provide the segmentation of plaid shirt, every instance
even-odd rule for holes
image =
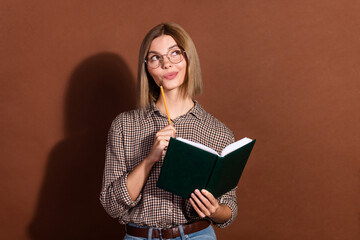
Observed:
[[[103,180],[103,184],[100,199],[103,206],[109,215],[120,220],[118,221],[123,224],[132,223],[142,226],[164,228],[187,223],[192,220],[199,219],[198,215],[192,207],[189,201],[173,194],[156,187],[156,183],[162,166],[164,157],[153,166],[146,183],[137,199],[132,201],[127,190],[126,184],[128,175],[149,153],[155,138],[156,132],[168,125],[167,117],[158,110],[154,103],[146,109],[138,109],[128,112],[121,113],[113,122],[109,131],[106,153],[106,159]],[[176,136],[180,137],[203,144],[219,152],[226,146],[235,141],[233,133],[222,123],[203,109],[196,100],[195,105],[188,113],[171,121],[177,131]],[[232,211],[232,217],[224,223],[220,224],[214,223],[214,225],[221,228],[228,226],[235,218],[237,214],[236,188],[218,198],[219,203],[227,204]]]

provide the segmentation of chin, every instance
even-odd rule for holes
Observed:
[[[167,81],[164,85],[164,87],[168,90],[173,90],[177,88],[179,88],[183,85],[183,81],[182,83],[177,82]]]

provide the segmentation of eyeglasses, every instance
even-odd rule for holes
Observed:
[[[158,68],[164,61],[164,57],[162,56],[166,56],[171,63],[176,64],[180,63],[184,58],[184,55],[185,51],[179,48],[173,48],[175,49],[171,49],[166,53],[168,54],[163,55],[152,53],[149,54],[145,60],[145,64],[146,63],[148,67],[153,68]]]

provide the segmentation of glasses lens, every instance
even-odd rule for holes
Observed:
[[[147,58],[146,62],[148,66],[148,67],[153,68],[157,68],[160,64],[160,62],[161,56],[157,55],[151,55]]]
[[[171,62],[175,64],[181,62],[183,59],[183,55],[181,50],[179,49],[174,49],[169,51],[168,55],[167,55],[170,61]]]

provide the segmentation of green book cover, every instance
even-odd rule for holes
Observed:
[[[180,138],[171,138],[167,150],[163,165],[158,179],[157,186],[158,187],[187,199],[190,198],[190,194],[196,189],[206,189],[213,194],[216,198],[236,187],[238,183],[245,166],[256,140],[252,140],[248,138],[244,138],[227,146],[220,155],[215,151],[201,144],[192,142],[188,140]]]

